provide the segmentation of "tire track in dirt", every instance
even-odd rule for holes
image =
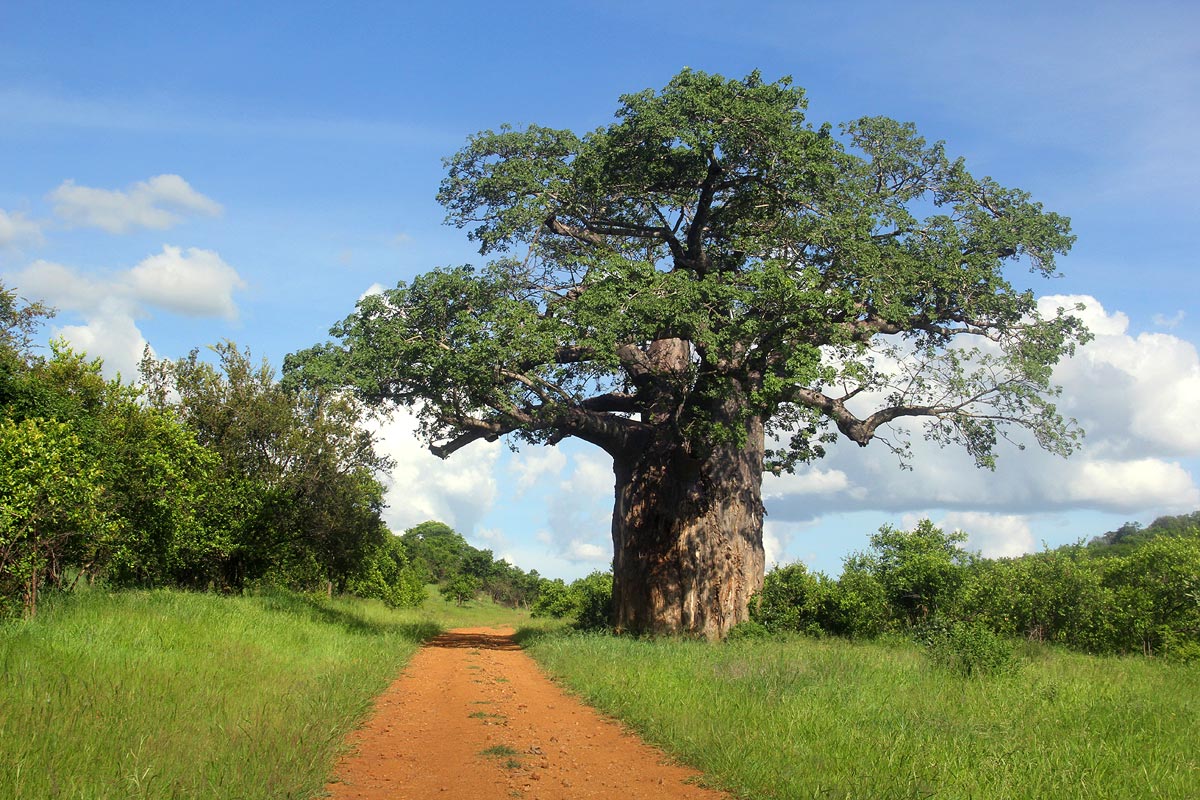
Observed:
[[[326,790],[333,800],[413,800],[432,798],[483,800],[564,800],[614,798],[625,800],[728,800],[728,796],[693,784],[699,773],[670,763],[663,754],[553,685],[513,640],[511,628],[463,628],[436,637],[416,654],[395,682],[376,700],[374,714],[349,740],[353,751],[340,761]]]

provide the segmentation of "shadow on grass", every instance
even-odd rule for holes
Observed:
[[[422,643],[430,640],[442,633],[444,629],[436,623],[428,620],[420,620],[388,622],[368,619],[353,612],[331,606],[328,602],[303,595],[275,592],[261,595],[265,607],[271,610],[305,617],[321,623],[339,627],[349,634],[365,636],[383,636],[398,635],[413,642]]]

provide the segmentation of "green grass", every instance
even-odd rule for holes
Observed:
[[[421,618],[447,628],[470,627],[482,627],[536,625],[538,620],[531,621],[528,610],[516,610],[494,603],[490,598],[484,597],[471,601],[461,606],[442,598],[434,585],[429,585],[425,602],[417,612]]]
[[[379,603],[347,600],[325,601],[285,593],[234,598],[160,591],[111,594],[97,591],[56,599],[36,619],[0,625],[0,796],[9,800],[99,800],[103,798],[294,798],[306,800],[321,792],[345,736],[420,643],[441,630],[431,613],[390,611]]]
[[[839,640],[756,641],[714,646],[702,642],[549,634],[521,635],[534,657],[586,700],[627,722],[646,737],[705,772],[710,782],[747,798],[937,798],[941,800],[1004,798],[1200,798],[1200,667],[1131,658],[1100,658],[1045,649],[1030,649],[1026,663],[1009,674],[964,678],[934,666],[920,649],[910,644],[857,644]]]

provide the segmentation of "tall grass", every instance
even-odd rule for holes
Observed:
[[[857,644],[841,640],[749,641],[715,647],[701,642],[552,634],[525,637],[531,653],[551,672],[592,703],[627,722],[644,735],[704,771],[713,783],[748,798],[974,798],[1200,798],[1200,666],[1162,663],[1136,658],[1102,658],[1038,649],[1013,673],[967,678],[937,667],[912,644]]]
[[[419,644],[440,630],[436,622],[415,612],[394,612],[375,602],[315,599],[285,594],[233,598],[159,591],[120,593],[90,592],[58,599],[34,620],[0,625],[0,797],[10,800],[99,800],[103,798],[310,798],[321,791],[344,737]]]

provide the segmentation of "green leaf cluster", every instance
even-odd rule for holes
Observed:
[[[228,342],[214,347],[215,364],[202,359],[198,350],[176,362],[143,359],[144,388],[104,379],[101,364],[56,341],[44,357],[31,344],[39,322],[51,313],[42,306],[24,303],[14,291],[0,286],[0,607],[2,614],[35,613],[40,592],[100,581],[112,587],[176,587],[238,591],[252,585],[277,584],[303,590],[357,590],[396,605],[419,603],[425,593],[403,550],[382,524],[383,488],[375,475],[389,464],[376,453],[359,404],[348,395],[291,389],[277,382],[270,367]]]
[[[1126,544],[1076,544],[1014,558],[986,559],[961,549],[966,537],[962,532],[946,533],[924,519],[911,532],[885,526],[872,536],[869,550],[848,557],[837,581],[795,563],[768,572],[763,589],[750,603],[751,618],[770,632],[871,637],[890,632],[911,635],[928,645],[935,659],[965,673],[1005,668],[1014,638],[1053,643],[1095,653],[1138,653],[1190,660],[1200,657],[1200,530],[1193,515],[1160,519],[1146,529],[1158,532]]]
[[[764,467],[782,471],[819,456],[839,434],[863,445],[879,437],[903,456],[909,433],[893,423],[910,417],[929,422],[924,435],[938,443],[963,445],[981,466],[992,466],[997,442],[1012,437],[1065,454],[1073,448],[1079,431],[1055,409],[1051,367],[1089,334],[1068,308],[1043,318],[1032,294],[1009,283],[1014,264],[1048,277],[1073,242],[1068,221],[1019,191],[973,175],[938,142],[930,143],[910,124],[874,117],[815,128],[805,120],[806,95],[787,78],[768,83],[757,71],[740,80],[685,69],[663,88],[623,96],[612,123],[583,134],[537,126],[482,131],[449,159],[438,196],[451,223],[465,229],[491,260],[485,267],[441,267],[360,302],[356,311],[331,330],[337,340],[288,357],[288,379],[311,385],[351,386],[371,404],[411,406],[423,419],[422,433],[441,456],[479,439],[550,444],[574,435],[616,454],[666,440],[697,454],[719,442],[741,442],[764,424],[772,438]]]

